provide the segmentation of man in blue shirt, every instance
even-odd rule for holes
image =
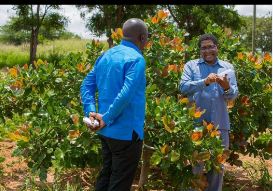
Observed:
[[[146,81],[145,72],[145,61],[141,51],[143,50],[147,42],[148,36],[148,29],[145,23],[139,19],[133,18],[126,21],[123,25],[123,39],[120,44],[108,50],[98,58],[91,72],[87,75],[82,84],[80,89],[81,93],[82,102],[84,109],[84,114],[92,120],[97,119],[99,122],[99,126],[96,130],[101,140],[102,145],[103,167],[97,179],[95,191],[129,191],[131,187],[142,151],[142,142],[144,134],[145,100]],[[98,112],[96,112],[96,107],[95,94],[98,90]]]
[[[221,138],[225,149],[229,149],[229,136],[230,124],[227,106],[227,101],[234,100],[238,94],[238,89],[235,75],[234,68],[230,63],[221,60],[217,58],[218,52],[217,46],[218,46],[217,40],[213,35],[205,34],[199,38],[199,45],[201,57],[200,59],[192,60],[186,63],[183,72],[180,83],[180,89],[181,93],[188,96],[189,100],[195,102],[196,106],[206,110],[204,114],[198,119],[198,123],[204,120],[213,123],[219,129]],[[207,175],[209,185],[206,191],[222,191],[223,175],[223,170],[221,174],[211,170]]]

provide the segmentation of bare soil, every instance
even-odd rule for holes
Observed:
[[[12,152],[15,148],[15,143],[7,140],[0,142],[0,156],[5,158],[4,162],[0,164],[0,168],[3,172],[0,175],[0,191],[13,191],[22,190],[22,188],[26,183],[26,177],[30,177],[30,173],[25,161],[21,158],[16,157],[12,156]],[[264,191],[265,189],[257,184],[249,174],[249,169],[241,167],[233,166],[225,163],[225,179],[223,191],[231,191],[235,190],[246,191]],[[86,171],[82,171],[78,173],[83,181],[82,186],[86,188],[83,190],[88,190],[94,179],[93,175],[97,172],[90,172],[90,169]],[[260,164],[259,159],[247,156],[240,156],[240,158],[243,162],[243,164],[256,165]],[[62,179],[65,181],[70,181],[75,173],[71,171]],[[51,185],[54,181],[53,173],[49,173],[47,179],[47,183]],[[266,163],[267,168],[272,176],[272,160],[268,160]],[[136,180],[132,190],[136,190],[137,184],[136,186],[137,180]],[[39,185],[39,181],[38,178],[35,178],[36,184]],[[91,181],[90,177],[93,179]]]

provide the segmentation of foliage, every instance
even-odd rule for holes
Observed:
[[[222,27],[222,28],[226,27],[235,30],[241,29],[240,28],[243,23],[238,13],[234,10],[234,6],[214,5],[168,5],[167,7],[172,16],[173,20],[175,21],[179,28],[184,29],[190,33],[190,39],[195,36],[203,34],[208,25],[215,23]]]
[[[59,9],[59,5],[36,5],[38,6],[30,5],[14,5],[13,8],[16,12],[17,18],[13,20],[11,28],[16,31],[21,31],[19,30],[28,31],[30,35],[30,58],[29,60],[32,65],[36,57],[36,54],[39,36],[41,34],[41,30],[42,28],[47,32],[49,32],[55,29],[64,29],[64,26],[68,25],[67,24],[67,18],[63,16],[56,12],[55,11]]]
[[[112,30],[121,26],[123,22],[130,18],[138,18],[142,19],[146,18],[150,15],[151,15],[155,14],[156,10],[156,5],[142,5],[140,10],[139,5],[86,5],[84,6],[76,6],[79,8],[86,8],[86,11],[82,11],[81,16],[87,20],[86,22],[86,26],[91,32],[100,37],[100,36],[105,34],[109,39],[109,47],[111,47],[112,43],[111,34],[111,30]]]
[[[0,125],[0,129],[6,129],[7,137],[17,142],[17,148],[14,152],[15,155],[19,155],[25,157],[30,168],[34,172],[39,174],[41,180],[45,180],[48,168],[54,166],[57,172],[64,168],[92,166],[96,165],[100,162],[99,147],[98,140],[95,134],[90,132],[83,124],[82,120],[80,120],[83,116],[78,89],[79,90],[82,79],[90,69],[90,64],[86,63],[82,56],[82,53],[70,53],[58,63],[54,65],[41,60],[34,62],[34,67],[26,65],[22,67],[17,66],[9,69],[8,75],[4,81],[0,86],[1,91],[0,102],[1,111],[0,116],[3,123]],[[103,45],[94,42],[88,45],[88,50],[94,52],[101,52]]]
[[[16,45],[20,45],[26,43],[30,43],[30,41],[31,31],[27,30],[18,30],[18,28],[15,28],[16,23],[18,22],[19,18],[19,17],[14,16],[16,17],[11,17],[10,19],[5,25],[1,26],[0,31],[0,41],[4,43],[8,43]],[[80,37],[79,36],[67,31],[63,28],[60,27],[56,28],[49,28],[49,29],[43,26],[41,26],[40,33],[38,39],[38,44],[42,43],[46,40],[62,39],[66,39],[75,38],[80,39]]]
[[[238,150],[243,153],[256,156],[258,155],[267,159],[271,158],[272,130],[272,114],[271,110],[272,104],[272,99],[271,95],[272,89],[271,83],[272,69],[272,59],[270,54],[258,55],[253,56],[251,53],[246,54],[244,53],[238,53],[238,56],[235,58],[234,63],[236,67],[239,85],[240,96],[238,98],[234,108],[231,111],[231,121],[233,128],[234,139],[232,140],[233,144],[233,150]]]
[[[255,46],[256,51],[267,52],[272,52],[272,16],[273,15],[269,14],[267,16],[259,18],[259,17],[256,18],[256,22],[255,39]],[[249,16],[247,16],[242,17],[242,18],[246,24],[239,33],[242,35],[242,42],[245,46],[248,51],[251,51],[252,43],[252,34],[253,22],[253,18]]]
[[[0,31],[1,37],[0,35],[1,42],[10,43],[17,45],[19,45],[23,43],[29,42],[30,38],[30,34],[29,31],[24,30],[20,30],[18,31],[14,26],[16,22],[17,17],[12,17],[14,18],[10,18],[10,19],[5,25],[1,26]]]

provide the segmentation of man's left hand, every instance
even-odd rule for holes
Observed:
[[[227,77],[227,74],[224,75],[226,76],[220,77],[222,76],[218,76],[216,79],[217,83],[225,90],[228,90],[230,88],[229,81]]]

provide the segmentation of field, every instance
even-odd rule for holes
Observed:
[[[46,59],[50,57],[50,56],[53,57],[57,55],[61,55],[66,54],[69,52],[83,52],[84,55],[86,55],[86,43],[91,42],[91,40],[70,39],[68,40],[63,40],[47,41],[42,44],[38,45],[37,52],[37,58]],[[29,55],[29,44],[25,44],[18,46],[7,44],[0,43],[0,68],[4,66],[7,66],[11,67],[17,64],[20,65],[24,65],[22,64],[28,63]]]

